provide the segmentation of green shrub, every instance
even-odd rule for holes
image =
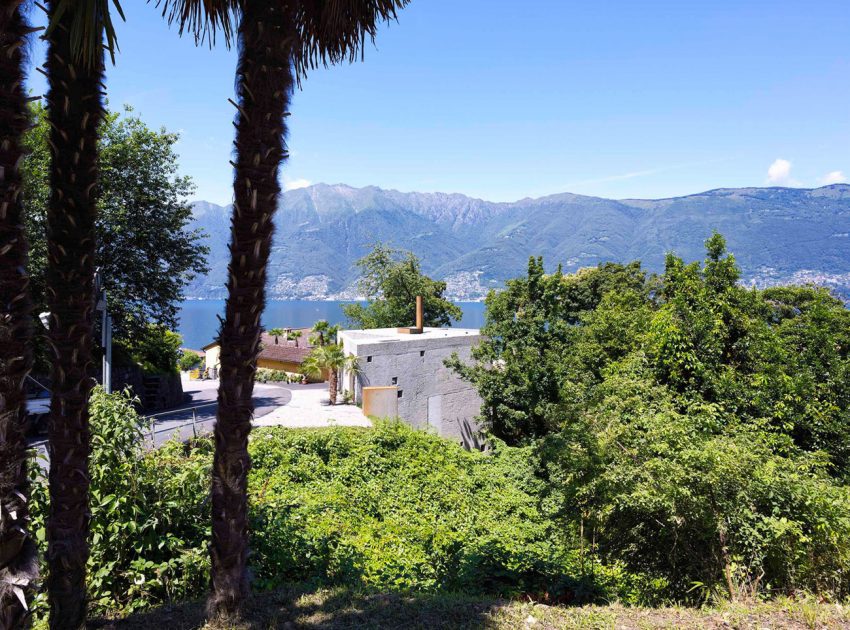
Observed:
[[[189,371],[199,366],[202,362],[203,358],[195,353],[190,351],[183,351],[178,361],[178,366],[181,371]]]
[[[261,430],[255,434],[251,447],[253,462],[251,482],[254,522],[253,546],[258,580],[265,586],[296,580],[314,580],[395,590],[461,589],[505,593],[542,589],[559,570],[564,551],[537,505],[539,482],[535,480],[528,452],[512,449],[498,450],[490,456],[466,451],[435,436],[416,431],[400,424],[382,424],[373,430],[337,429],[310,431]]]
[[[133,361],[141,366],[145,372],[153,374],[165,374],[177,372],[181,354],[182,336],[162,326],[153,324],[149,324],[143,333],[123,343],[123,350],[131,356]]]
[[[822,453],[800,453],[788,437],[756,431],[746,425],[719,433],[716,409],[696,406],[683,413],[676,409],[675,397],[663,387],[650,384],[632,369],[611,375],[599,391],[601,399],[595,409],[568,432],[548,441],[558,464],[549,468],[553,480],[565,490],[565,513],[575,521],[583,515],[601,551],[610,560],[622,560],[629,569],[664,578],[668,595],[678,600],[698,599],[709,593],[734,598],[805,591],[841,599],[850,593],[850,488],[835,483],[828,472],[829,459]]]
[[[292,382],[292,376],[284,370],[280,370],[268,368],[257,368],[255,375],[255,381],[264,383],[269,382],[280,382],[287,383]]]
[[[138,609],[203,593],[208,583],[208,558],[206,546],[209,535],[209,518],[206,500],[211,466],[211,446],[206,440],[187,453],[182,445],[172,442],[151,453],[143,453],[145,426],[136,413],[133,400],[126,394],[107,395],[97,387],[91,397],[92,454],[90,460],[91,490],[91,553],[88,566],[88,582],[93,608],[98,611]],[[45,480],[40,469],[34,466],[36,477],[33,494],[33,526],[39,539],[45,539],[44,521],[48,506]],[[43,606],[45,596],[41,593],[38,604]]]
[[[264,428],[251,433],[250,450],[253,462],[249,483],[252,555],[250,559],[255,588],[268,588],[291,580],[398,591],[460,590],[502,594],[541,593],[564,582],[563,576],[573,573],[573,557],[561,532],[538,501],[541,487],[530,450],[501,447],[488,455],[463,450],[460,446],[400,424],[380,424],[374,429],[343,428],[305,429]],[[209,509],[207,500],[213,447],[210,439],[196,440],[191,447],[172,442],[154,451],[144,452],[144,428],[125,394],[106,395],[98,388],[92,397],[92,552],[89,568],[92,603],[96,611],[132,610],[205,594],[208,584]],[[42,541],[47,504],[44,478],[37,482],[33,504],[34,525]]]

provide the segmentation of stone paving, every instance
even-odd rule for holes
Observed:
[[[293,385],[288,387],[292,397],[289,402],[254,420],[253,426],[281,426],[293,428],[310,427],[343,426],[355,426],[368,427],[372,426],[371,421],[363,415],[361,409],[354,405],[337,404],[335,407],[328,404],[328,384],[318,384],[314,385]]]

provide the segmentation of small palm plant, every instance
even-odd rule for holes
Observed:
[[[355,401],[355,380],[357,375],[361,373],[361,367],[359,361],[359,357],[353,354],[350,354],[345,357],[345,363],[343,367],[344,371],[348,373],[349,379],[349,389],[351,401]]]
[[[330,344],[315,347],[302,364],[302,369],[308,376],[321,378],[327,373],[329,386],[329,397],[331,406],[336,404],[337,396],[338,372],[348,364],[348,360],[344,353],[341,344]]]

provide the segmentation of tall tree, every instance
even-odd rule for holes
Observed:
[[[422,273],[419,259],[411,252],[393,249],[378,243],[371,252],[357,262],[362,274],[357,288],[368,300],[368,304],[348,304],[343,306],[344,313],[353,325],[362,328],[381,328],[409,326],[415,322],[415,296],[423,296],[424,325],[431,327],[449,326],[452,320],[459,320],[462,316],[462,310],[444,297],[446,282],[434,280]]]
[[[286,123],[292,92],[299,78],[316,65],[356,59],[367,36],[374,38],[378,23],[395,17],[397,9],[406,5],[408,0],[223,0],[163,0],[164,14],[199,35],[221,28],[227,37],[232,17],[238,17],[237,115],[236,120],[234,195],[226,312],[220,333],[221,363],[212,490],[212,581],[211,612],[218,614],[235,614],[247,592],[247,478],[250,462],[246,446],[253,410],[252,391],[260,340],[260,319],[265,301],[266,267],[271,246],[272,220],[280,191],[277,172],[287,154],[285,149]]]
[[[98,126],[103,117],[104,42],[111,53],[114,49],[114,32],[109,11],[109,0],[49,0],[48,5],[49,28],[46,68],[49,86],[47,98],[51,153],[50,186],[47,220],[47,305],[51,314],[49,332],[52,360],[52,396],[48,432],[50,511],[47,526],[48,596],[51,628],[80,628],[86,623],[86,565],[88,556],[89,504],[88,460],[90,448],[88,400],[92,384],[91,373],[92,331],[94,304],[95,239]]]
[[[0,463],[0,598],[0,628],[23,627],[27,613],[26,596],[37,574],[37,556],[35,544],[27,528],[29,519],[27,469],[25,381],[31,367],[31,341],[29,279],[26,269],[27,249],[23,226],[20,163],[23,156],[22,137],[28,125],[24,80],[26,39],[30,31],[20,1],[0,2]]]
[[[195,191],[191,178],[180,175],[176,146],[180,134],[150,127],[130,108],[126,106],[122,115],[113,110],[107,114],[98,131],[98,168],[96,238],[96,265],[102,269],[115,341],[132,341],[146,336],[152,323],[174,330],[177,324],[177,306],[182,299],[183,289],[196,273],[205,273],[208,248],[202,244],[203,232],[191,228],[192,210],[187,198]],[[36,106],[32,110],[36,126],[25,135],[25,145],[30,152],[23,163],[24,204],[30,253],[29,267],[33,299],[37,309],[44,311],[46,255],[45,229],[50,167],[49,127],[45,108]]]

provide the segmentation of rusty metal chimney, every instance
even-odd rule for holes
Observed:
[[[422,334],[424,331],[424,308],[422,296],[416,296],[416,302],[415,325],[414,327],[404,327],[396,329],[399,333],[410,334]]]

